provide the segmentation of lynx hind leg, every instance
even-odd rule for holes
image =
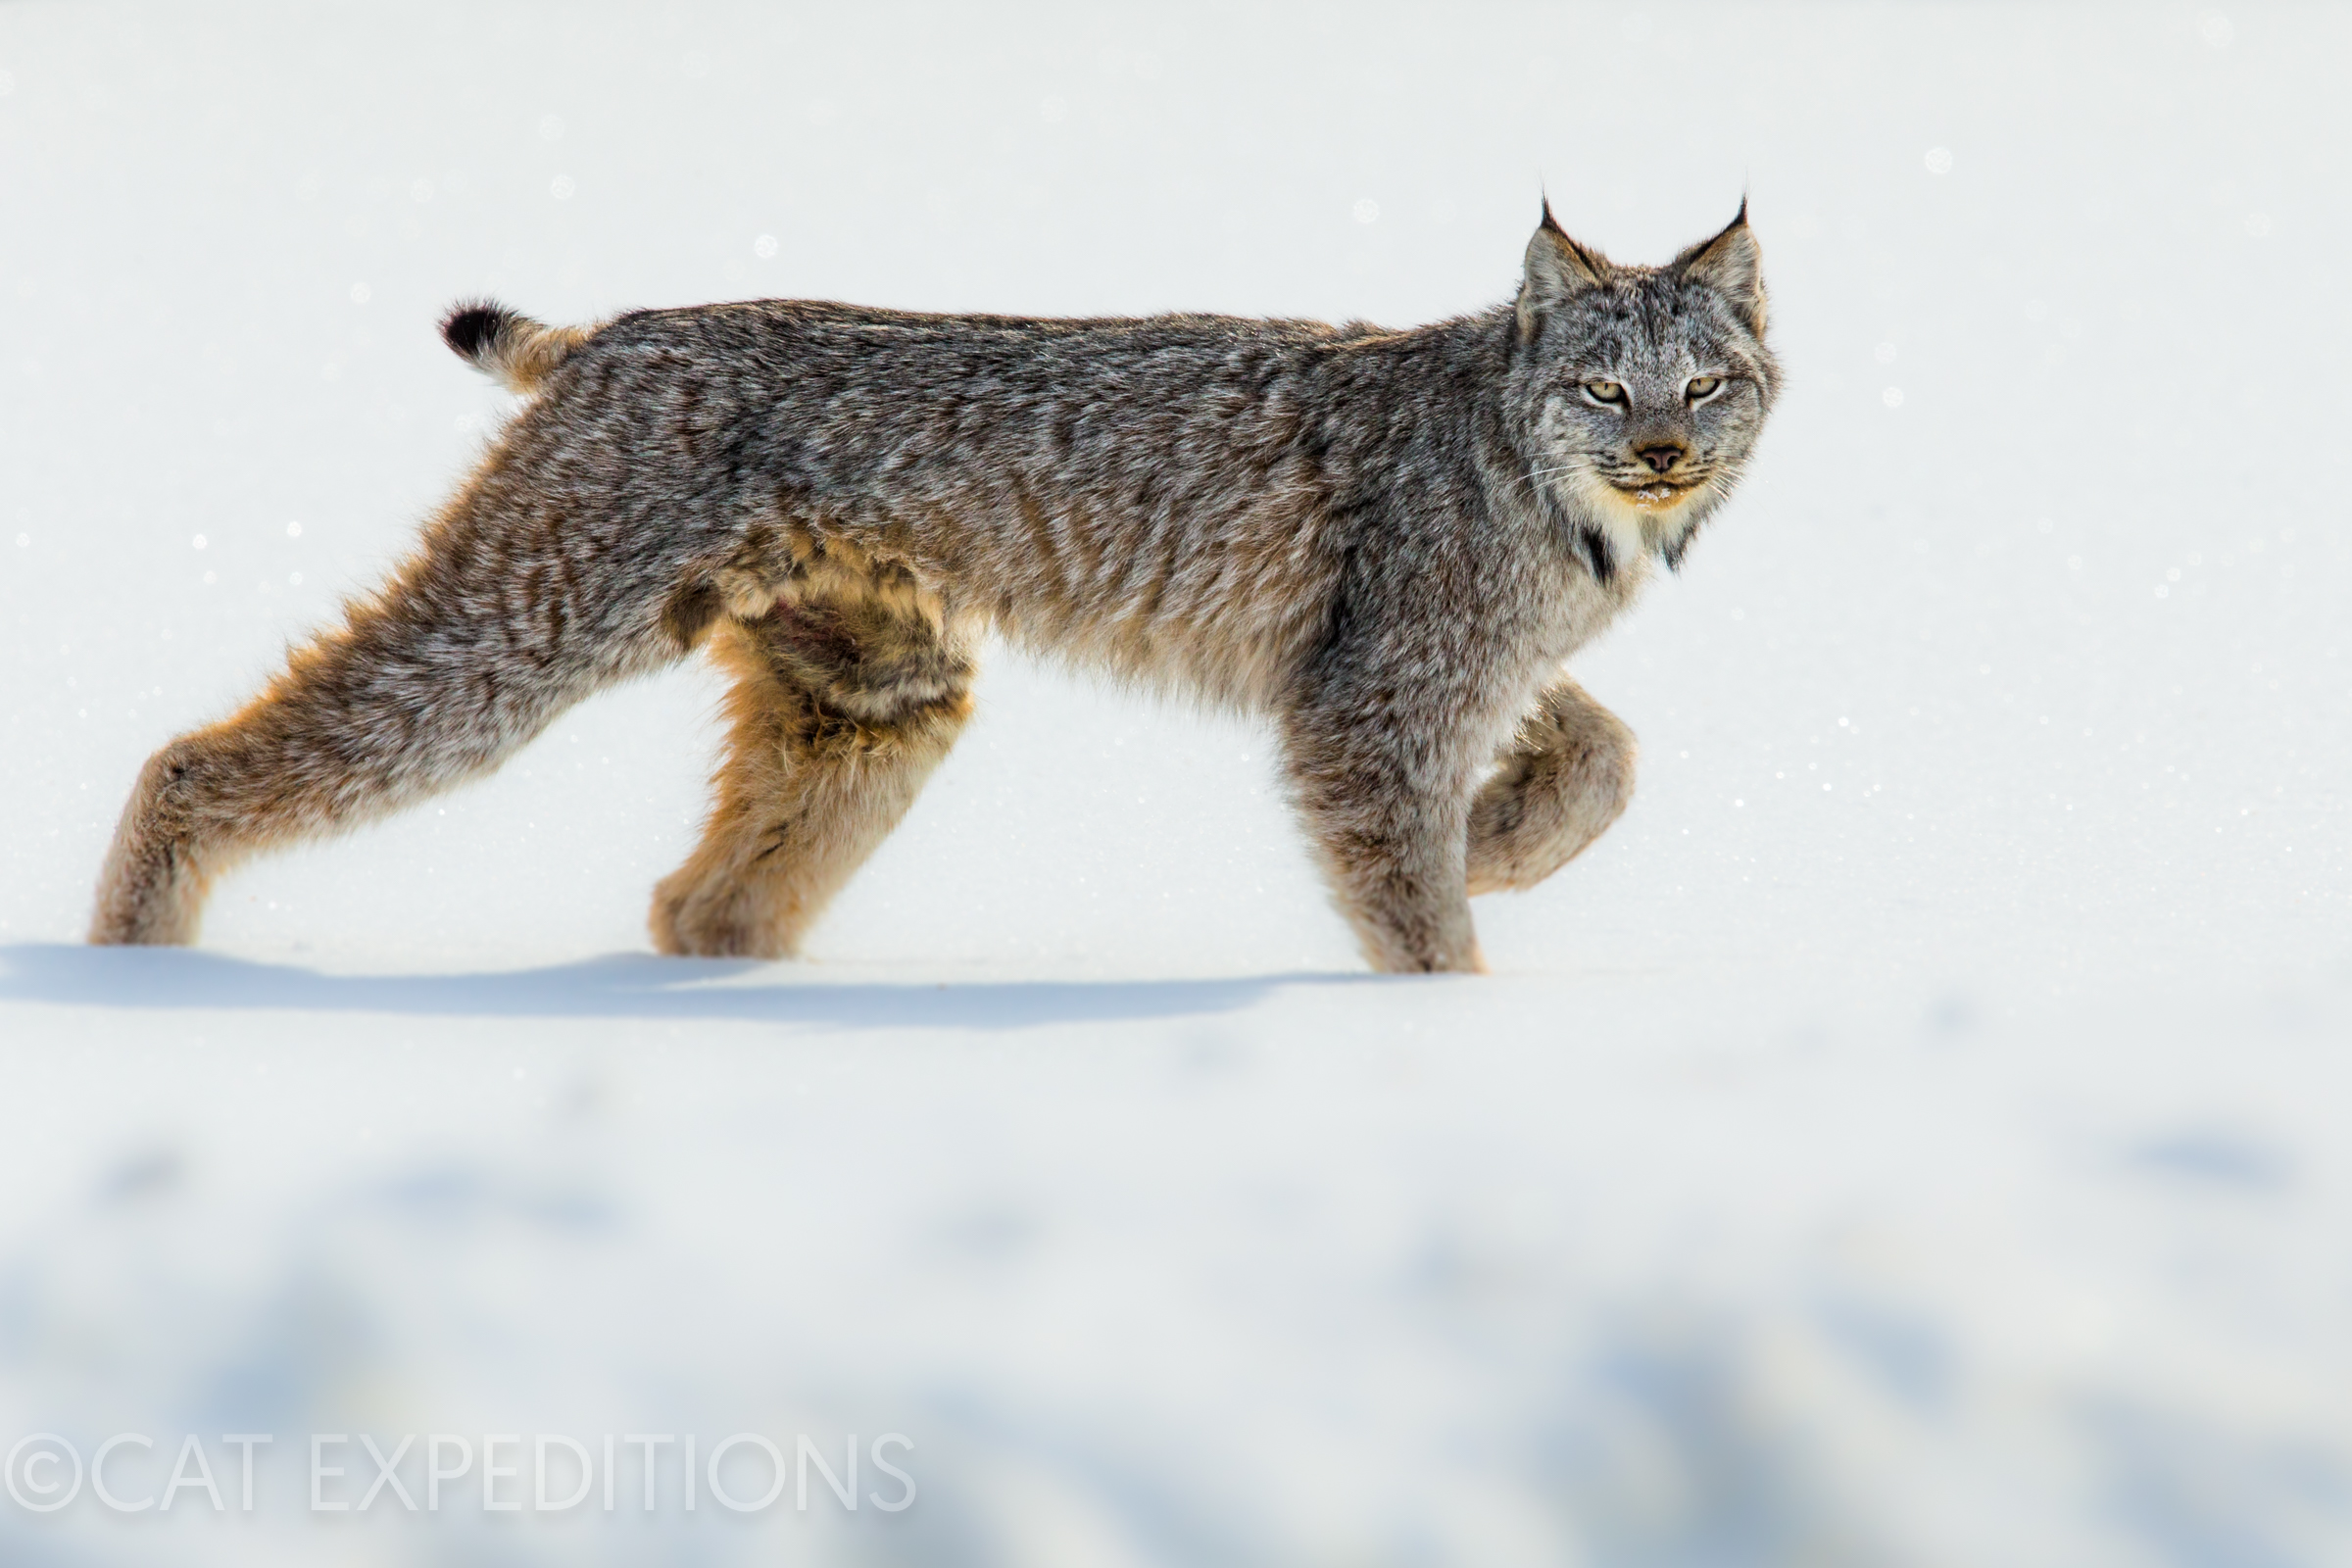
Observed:
[[[1551,875],[1596,839],[1627,808],[1633,790],[1636,744],[1631,730],[1570,679],[1561,678],[1523,721],[1498,769],[1473,802],[1469,822],[1467,882],[1470,895],[1530,888]]]
[[[247,856],[351,827],[491,770],[571,704],[605,684],[683,656],[653,603],[631,607],[591,558],[549,563],[562,550],[561,522],[518,474],[494,461],[426,531],[423,547],[386,590],[351,610],[345,625],[299,650],[260,696],[229,719],[176,738],[147,761],[124,809],[98,884],[90,940],[100,944],[182,944],[194,941],[209,885]]]
[[[759,619],[728,618],[712,634],[713,655],[735,679],[728,700],[730,726],[706,833],[689,859],[657,888],[650,922],[656,945],[663,954],[772,958],[792,956],[827,904],[898,824],[969,717],[972,664],[965,639],[950,626],[935,598],[889,576],[858,589],[782,603]]]

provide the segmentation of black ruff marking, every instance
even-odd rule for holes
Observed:
[[[1614,578],[1616,565],[1610,545],[1605,535],[1595,526],[1584,524],[1577,528],[1577,538],[1586,555],[1588,563],[1596,581],[1606,584]]]

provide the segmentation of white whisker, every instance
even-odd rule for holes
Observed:
[[[1512,488],[1516,488],[1521,484],[1533,484],[1539,479],[1551,474],[1575,471],[1588,466],[1580,463],[1531,470],[1528,474],[1514,484]]]

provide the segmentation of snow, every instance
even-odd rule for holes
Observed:
[[[411,6],[332,10],[18,6],[0,10],[0,605],[6,876],[0,883],[0,1439],[152,1437],[107,1460],[115,1496],[160,1494],[194,1434],[226,1499],[123,1514],[88,1491],[47,1515],[0,1494],[8,1563],[1709,1564],[2316,1565],[2352,1560],[2352,1013],[2342,708],[2352,550],[2327,486],[2343,404],[2347,16],[2327,8],[1528,7],[930,10]],[[1416,322],[1507,292],[1542,185],[1580,239],[1655,260],[1752,202],[1791,385],[1743,495],[1577,674],[1643,737],[1638,803],[1595,850],[1535,895],[1480,903],[1492,979],[1408,983],[1364,977],[1283,815],[1264,736],[997,655],[969,737],[795,965],[665,962],[646,951],[644,900],[696,832],[717,689],[690,669],[584,705],[495,780],[352,838],[256,865],[223,888],[197,952],[98,952],[76,946],[104,839],[142,758],[250,693],[291,641],[377,578],[504,411],[432,336],[447,302],[486,291],[547,319],[762,293],[1063,315],[1195,309]],[[854,1512],[813,1474],[757,1513],[684,1502],[676,1456],[746,1432],[861,1464]],[[581,1443],[667,1434],[653,1511],[623,1442],[615,1506],[529,1507],[535,1435]],[[519,1513],[484,1510],[478,1464],[425,1509],[430,1436],[513,1435]],[[358,1443],[410,1436],[404,1509]],[[229,1433],[271,1433],[244,1512]],[[756,1500],[770,1462],[739,1444],[721,1481]]]

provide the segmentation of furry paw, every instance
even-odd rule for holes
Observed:
[[[657,891],[648,922],[657,951],[668,956],[775,959],[793,956],[793,944],[789,943],[772,911],[754,907],[738,888],[715,888],[680,873],[664,881]]]

